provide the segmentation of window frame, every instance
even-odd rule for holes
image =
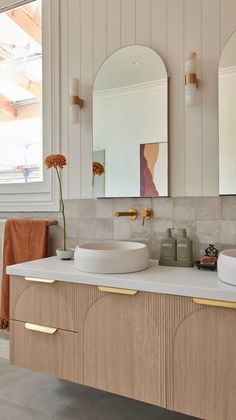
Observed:
[[[60,149],[60,33],[59,29],[60,25],[60,15],[59,0],[42,0],[42,37],[43,59],[43,86],[42,109],[43,127],[42,131],[43,135],[43,156],[53,153],[59,153]],[[57,211],[60,209],[58,184],[53,170],[47,170],[44,166],[43,171],[43,182],[23,184],[0,184],[0,211],[9,212],[21,211],[28,212],[37,211],[44,212]],[[0,0],[0,13],[5,11],[31,2],[33,0]]]

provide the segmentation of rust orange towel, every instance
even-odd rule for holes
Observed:
[[[8,329],[9,323],[9,275],[6,274],[6,266],[47,257],[47,251],[48,227],[47,221],[41,220],[24,220],[12,219],[6,221],[4,234],[3,255],[2,293],[1,294],[0,323],[0,329]]]

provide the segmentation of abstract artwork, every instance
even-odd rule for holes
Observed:
[[[168,170],[167,165],[168,157],[167,142],[159,142],[153,143],[140,144],[140,196],[168,196],[168,185],[167,178]]]

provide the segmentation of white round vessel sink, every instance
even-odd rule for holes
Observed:
[[[76,247],[74,259],[75,261],[75,266],[78,270],[86,272],[101,274],[117,274],[134,272],[144,270],[149,266],[149,252],[147,246],[144,244],[136,242],[116,241],[111,241],[109,242],[93,242],[80,244]]]
[[[221,281],[232,285],[236,286],[236,249],[228,249],[230,250],[225,250],[220,253],[217,264],[218,268],[218,276]]]

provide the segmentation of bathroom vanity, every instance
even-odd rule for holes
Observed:
[[[235,420],[236,400],[236,302],[236,288],[220,282],[215,272],[198,271],[194,268],[183,268],[161,267],[154,261],[147,270],[131,274],[113,275],[90,274],[76,271],[73,261],[62,261],[52,258],[17,265],[7,268],[11,278],[10,286],[11,350],[10,360],[12,364],[57,376],[64,379],[125,396],[205,419],[214,420]]]

